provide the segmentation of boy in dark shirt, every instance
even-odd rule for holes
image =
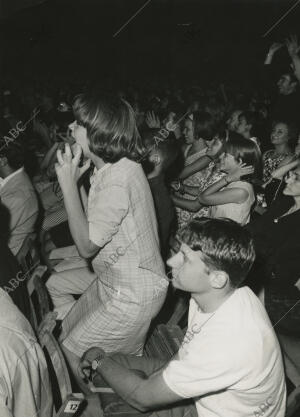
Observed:
[[[161,130],[156,128],[146,129],[141,133],[144,145],[147,150],[147,159],[142,163],[149,182],[154,202],[157,218],[159,235],[161,247],[161,253],[164,260],[168,257],[169,247],[169,240],[172,229],[175,227],[175,212],[172,200],[166,184],[166,177],[172,165],[175,161],[179,153],[179,144],[175,137],[173,132],[169,132],[167,137],[164,128],[164,135],[161,134]]]

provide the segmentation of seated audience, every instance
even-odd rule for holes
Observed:
[[[209,167],[212,157],[207,156],[207,141],[211,141],[217,132],[217,127],[215,121],[209,113],[205,112],[193,112],[187,116],[184,122],[185,127],[184,127],[183,132],[186,144],[184,151],[184,163],[185,167],[178,177],[182,180],[184,185],[202,187],[202,184],[205,183],[208,177],[211,173],[212,165]],[[186,224],[191,217],[191,213],[177,205],[176,208],[178,224],[179,228]],[[191,198],[189,194],[185,195],[186,199],[190,199]],[[198,165],[200,162],[201,166]]]
[[[254,142],[243,139],[233,139],[225,144],[223,148],[223,153],[220,158],[220,170],[228,174],[212,184],[199,194],[197,198],[190,204],[190,210],[199,210],[200,205],[209,205],[208,216],[212,218],[228,218],[234,220],[243,225],[249,222],[250,218],[250,212],[255,199],[253,185],[250,183],[260,176],[261,156],[258,146]],[[175,198],[175,204],[180,204],[179,198]]]
[[[255,275],[259,274],[262,283],[265,284],[265,305],[271,320],[277,331],[288,334],[300,337],[300,307],[299,303],[300,295],[299,289],[295,285],[299,279],[300,265],[300,242],[298,232],[300,225],[300,169],[298,160],[297,167],[291,171],[289,175],[286,179],[286,185],[283,191],[283,197],[279,199],[261,216],[253,221],[247,226],[253,235],[257,253],[260,255],[260,261],[257,267],[254,271]]]
[[[0,303],[0,413],[1,417],[21,417],[30,416],[53,417],[53,408],[52,393],[48,374],[46,361],[42,350],[36,339],[32,329],[29,323],[14,304],[9,295],[1,288],[0,293],[1,302]]]
[[[1,203],[9,210],[10,216],[10,236],[8,245],[14,255],[18,253],[25,239],[30,233],[34,232],[36,223],[38,216],[38,202],[34,188],[28,176],[24,170],[24,151],[19,143],[15,142],[7,143],[1,140],[0,147],[0,195]]]
[[[139,162],[144,156],[144,150],[136,127],[134,112],[125,100],[96,94],[82,94],[76,98],[74,105],[75,122],[71,126],[72,134],[78,145],[74,157],[68,144],[65,153],[58,152],[57,176],[63,193],[71,233],[79,253],[83,258],[92,259],[93,273],[87,268],[74,269],[52,275],[47,282],[47,287],[52,298],[55,309],[60,313],[59,318],[63,319],[60,342],[75,376],[81,355],[93,345],[97,345],[107,352],[120,352],[140,355],[143,351],[144,342],[152,319],[157,315],[165,300],[168,284],[163,263],[159,251],[159,242],[154,205],[149,185]],[[81,186],[81,200],[78,191],[77,182],[80,177],[89,167],[89,158],[94,163],[95,169],[88,198]],[[79,168],[81,149],[88,162]],[[83,294],[76,303],[72,294]]]
[[[253,242],[248,232],[234,222],[214,219],[202,219],[202,221],[193,221],[182,231],[180,251],[167,262],[172,269],[174,287],[191,293],[188,328],[178,353],[168,362],[154,358],[137,358],[127,355],[108,355],[101,349],[95,347],[86,352],[83,356],[80,364],[82,377],[90,376],[96,386],[103,385],[103,380],[130,406],[154,417],[179,416],[232,416],[260,415],[261,405],[267,402],[268,406],[264,408],[264,416],[284,417],[286,404],[286,391],[283,364],[279,344],[266,312],[261,302],[247,286],[242,286],[255,257]]]
[[[148,180],[152,194],[157,217],[162,258],[166,260],[169,250],[169,241],[172,230],[174,230],[176,225],[175,210],[166,182],[166,175],[168,170],[177,158],[179,151],[179,147],[172,131],[166,139],[159,135],[160,129],[149,129],[142,132],[142,138],[147,154],[147,159],[143,164]]]
[[[220,153],[221,153],[226,140],[225,132],[217,134],[212,140],[206,140],[207,148],[207,152],[203,157],[196,161],[199,165],[202,163],[206,163],[207,159],[211,159],[209,165],[205,168],[203,168],[203,176],[207,178],[198,186],[193,186],[187,185],[181,180],[177,183],[172,184],[174,189],[177,193],[173,197],[174,204],[179,208],[183,209],[190,213],[187,219],[187,222],[195,217],[207,216],[208,212],[208,206],[204,206],[196,199],[192,199],[192,196],[196,197],[211,185],[220,179],[224,174],[220,171],[218,162]],[[184,227],[186,223],[185,223],[180,226]],[[190,198],[186,198],[187,194]]]

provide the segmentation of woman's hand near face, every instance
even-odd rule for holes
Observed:
[[[74,158],[69,144],[65,144],[65,150],[64,154],[60,149],[57,152],[57,158],[58,162],[55,164],[55,168],[58,180],[60,185],[63,192],[65,192],[69,189],[77,185],[78,180],[84,172],[86,172],[90,165],[91,160],[87,160],[81,168],[79,167],[82,150],[78,144],[74,149]]]
[[[254,170],[253,166],[247,165],[244,163],[240,163],[236,169],[235,170],[235,171],[225,177],[226,178],[228,182],[232,182],[239,181],[243,176],[251,174],[255,171]]]

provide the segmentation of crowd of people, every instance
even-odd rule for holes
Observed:
[[[42,257],[51,272],[46,284],[56,317],[56,336],[74,379],[84,394],[90,394],[88,379],[96,386],[109,386],[129,405],[132,415],[146,412],[152,416],[234,416],[259,415],[260,405],[271,398],[264,415],[284,417],[286,404],[285,377],[280,347],[275,333],[300,338],[300,242],[297,233],[300,217],[300,49],[296,37],[292,36],[284,42],[271,45],[262,68],[263,75],[273,88],[246,94],[239,89],[231,92],[202,86],[136,86],[99,89],[94,86],[72,86],[53,89],[48,85],[10,86],[2,93],[0,129],[1,266],[0,416],[52,416],[52,400],[45,358],[28,321],[30,317],[26,283],[22,282],[15,291],[7,292],[7,285],[18,269],[16,258],[27,236],[33,233],[39,235]],[[165,322],[174,311],[183,291],[190,295],[186,333],[194,335],[189,341],[183,341],[178,353],[167,363],[159,358],[146,358],[142,355],[152,322]],[[272,85],[273,57],[280,48],[286,48],[291,60],[290,68]],[[65,248],[71,246],[76,258],[66,266],[52,269],[49,259],[52,249],[64,259]]]

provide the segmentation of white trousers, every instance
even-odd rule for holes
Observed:
[[[46,283],[47,288],[52,300],[54,308],[54,311],[58,313],[57,319],[63,320],[72,307],[77,302],[72,295],[81,295],[91,284],[97,277],[95,273],[91,272],[88,267],[81,267],[83,268],[72,269],[52,274],[49,278]]]

